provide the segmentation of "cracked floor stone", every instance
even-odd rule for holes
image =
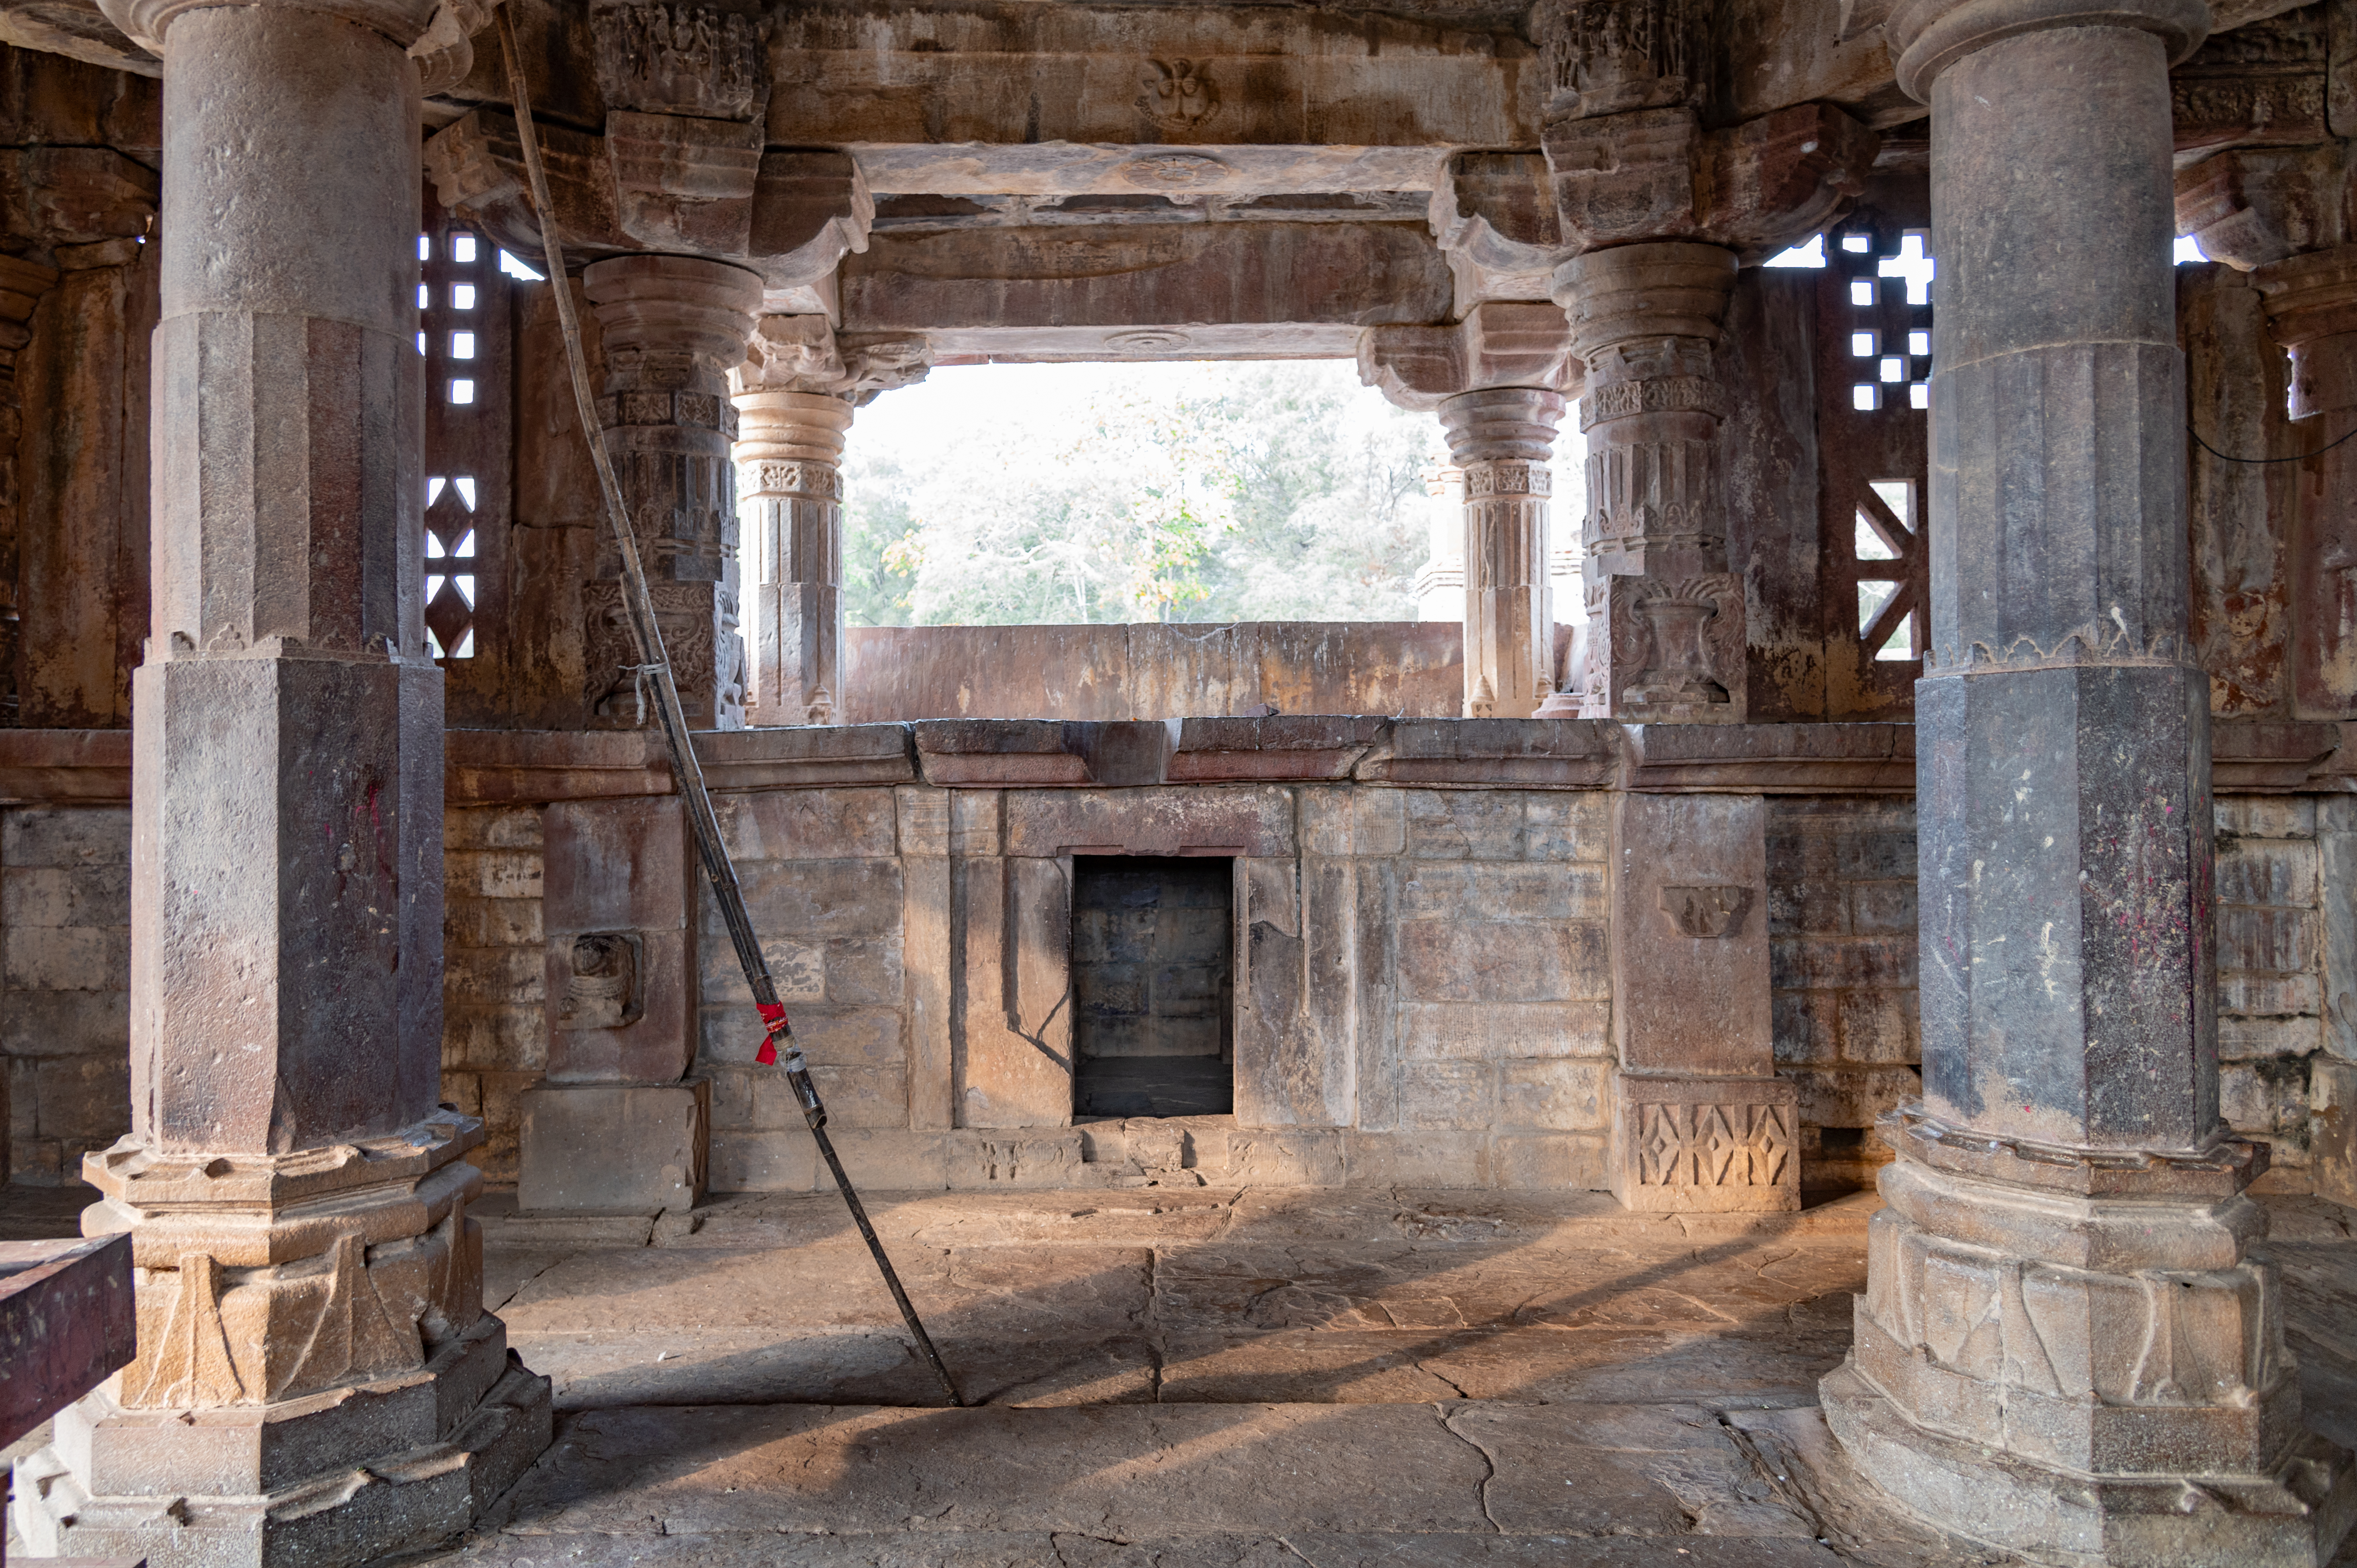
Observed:
[[[1156,1190],[870,1196],[879,1230],[974,1408],[944,1411],[835,1198],[749,1194],[657,1220],[554,1226],[489,1208],[485,1270],[520,1352],[556,1381],[559,1441],[474,1537],[425,1562],[500,1568],[775,1564],[790,1568],[1995,1568],[2014,1559],[1930,1532],[1879,1503],[1858,1483],[1815,1408],[1817,1379],[1846,1351],[1871,1196],[1775,1216],[1632,1216],[1599,1194]],[[2274,1251],[2320,1427],[2357,1427],[2357,1245],[2341,1209],[2278,1199]]]

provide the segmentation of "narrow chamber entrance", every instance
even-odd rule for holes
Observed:
[[[1127,1117],[1224,1114],[1232,1112],[1232,860],[1078,855],[1074,860],[1072,972],[1075,1003],[1075,1115]]]

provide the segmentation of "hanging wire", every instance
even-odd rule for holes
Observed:
[[[2222,461],[2250,465],[2267,465],[2305,461],[2326,454],[2357,437],[2356,428],[2313,452],[2287,456],[2256,458],[2237,456],[2219,450],[2201,437],[2190,423],[2186,426],[2188,434],[2201,449]]]

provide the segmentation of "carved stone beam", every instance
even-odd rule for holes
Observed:
[[[845,253],[865,250],[875,207],[856,162],[845,153],[767,149],[764,124],[768,91],[758,9],[728,0],[699,6],[657,2],[592,6],[597,76],[608,113],[602,135],[542,126],[553,201],[567,246],[590,258],[635,251],[695,255],[743,264],[762,277],[768,308],[781,313],[832,312],[832,274]],[[540,252],[538,230],[524,197],[521,155],[511,117],[481,108],[443,130],[427,143],[426,160],[444,206],[466,213],[501,243],[529,254]]]
[[[2357,243],[2277,262],[2258,269],[2252,279],[2264,296],[2272,336],[2287,349],[2292,363],[2288,416],[2296,421],[2357,409]],[[2339,495],[2345,509],[2352,504],[2351,491],[2327,484],[2327,492]]]
[[[1548,504],[1553,445],[1567,398],[1579,392],[1580,371],[1562,310],[1552,305],[1493,301],[1478,306],[1463,321],[1449,326],[1389,326],[1372,328],[1361,338],[1361,378],[1403,407],[1438,412],[1462,479],[1466,715],[1527,718],[1553,694],[1553,612],[1549,586]]]
[[[2337,140],[2309,147],[2239,149],[2222,153],[2176,174],[2173,198],[2177,232],[2196,237],[2204,255],[2244,272],[2302,253],[2357,241],[2357,164],[2348,143]]]

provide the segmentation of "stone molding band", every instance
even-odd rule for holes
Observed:
[[[2209,37],[2212,17],[2206,0],[2131,0],[2125,4],[2105,4],[2101,0],[1901,0],[1886,26],[1900,87],[1917,101],[1930,103],[1932,86],[1940,73],[1963,58],[2011,37],[2065,28],[2121,28],[2150,32],[2162,39],[2171,66],[2186,59]]]
[[[2145,1196],[2221,1198],[2237,1194],[2270,1166],[2271,1147],[2226,1134],[2201,1151],[2100,1150],[2050,1145],[1953,1126],[1932,1116],[1916,1101],[1881,1117],[1878,1127],[1888,1144],[1923,1165],[1971,1177],[2080,1197]]]
[[[1544,498],[1552,494],[1552,473],[1547,466],[1513,459],[1470,463],[1465,469],[1465,494],[1469,498],[1494,495],[1525,495]]]
[[[597,414],[602,426],[610,431],[634,427],[680,426],[716,431],[734,442],[739,436],[739,413],[726,398],[705,393],[633,392],[611,394],[597,399]]]
[[[1648,413],[1703,413],[1720,417],[1725,410],[1713,380],[1701,376],[1674,376],[1652,380],[1619,381],[1591,386],[1580,404],[1579,427],[1584,433],[1605,422]]]

